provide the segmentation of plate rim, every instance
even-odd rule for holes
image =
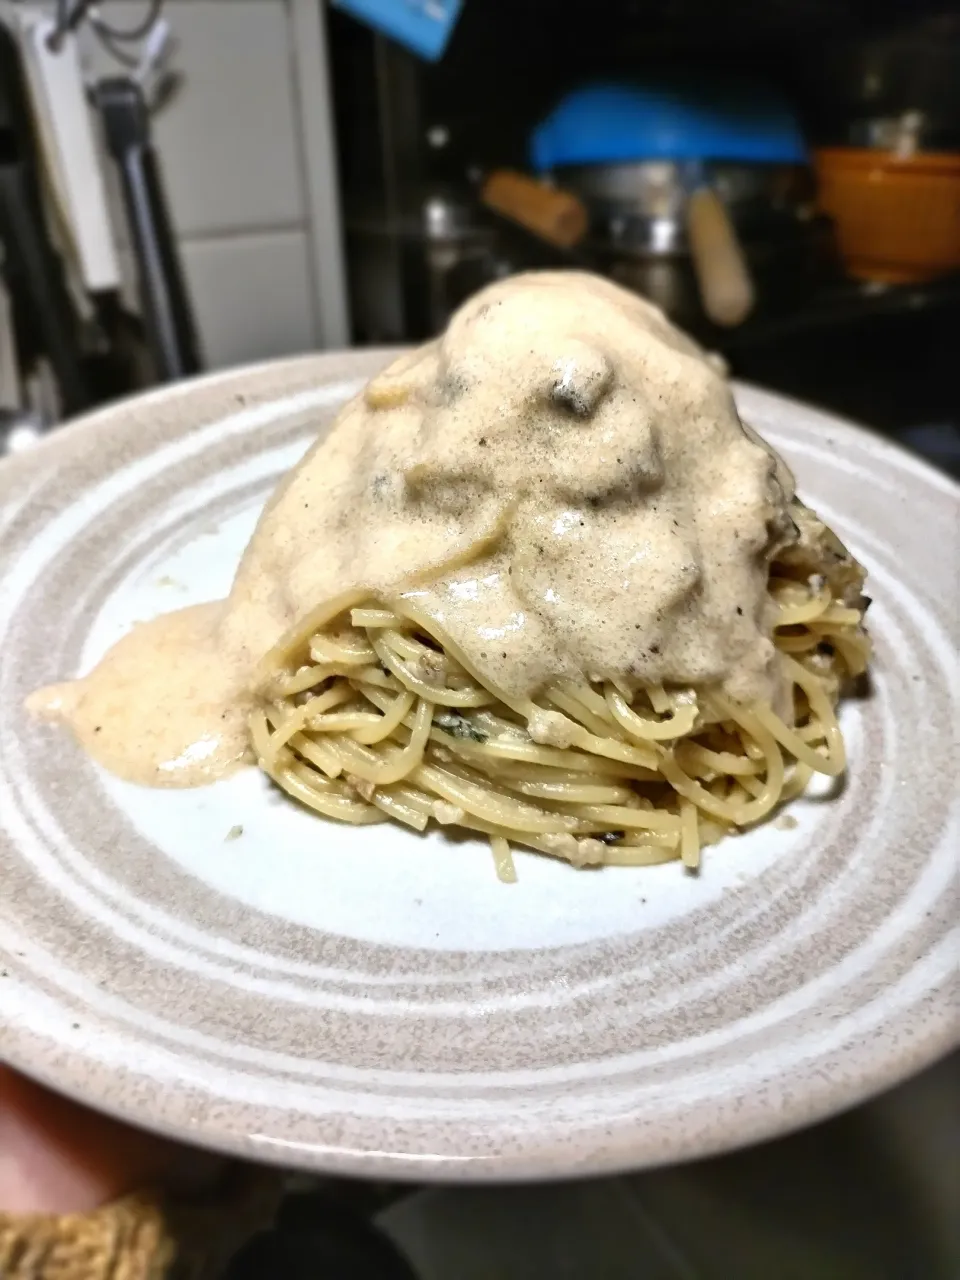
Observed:
[[[543,1180],[617,1172],[729,1151],[802,1128],[876,1096],[938,1060],[960,1045],[960,1026],[920,1019],[924,1036],[910,1037],[897,1056],[889,1051],[870,1075],[868,1087],[851,1080],[845,1087],[819,1080],[815,1089],[808,1079],[802,1099],[785,1122],[781,1113],[765,1108],[738,1117],[736,1138],[719,1126],[708,1143],[700,1138],[687,1153],[674,1146],[658,1151],[639,1126],[622,1120],[599,1146],[580,1134],[575,1140],[581,1157],[572,1163],[569,1150],[563,1152],[563,1167],[557,1167],[554,1154],[562,1144],[549,1134],[528,1154],[431,1156],[415,1153],[374,1153],[330,1148],[320,1143],[295,1150],[297,1167],[338,1174],[382,1177],[397,1181],[440,1182]],[[35,447],[0,464],[0,480],[26,474],[104,432],[121,435],[133,425],[124,416],[131,408],[188,398],[218,384],[242,384],[259,375],[307,374],[312,369],[329,371],[346,356],[384,363],[407,347],[378,348],[330,352],[259,362],[200,376],[103,407],[68,424],[67,435],[55,430]],[[140,1109],[118,1105],[107,1093],[96,1095],[78,1088],[49,1062],[63,1052],[52,1040],[48,1054],[23,1055],[6,1047],[16,1033],[0,1028],[0,1049],[9,1065],[66,1095],[134,1125],[145,1126],[195,1146],[207,1146],[244,1158],[291,1167],[291,1153],[237,1135],[228,1129],[191,1128],[165,1120],[159,1123]],[[743,382],[732,382],[742,414],[750,420],[750,399],[820,417],[825,425],[869,440],[872,448],[889,458],[908,462],[915,475],[960,501],[960,483],[902,444],[828,410]],[[264,397],[263,405],[280,397]]]
[[[822,1098],[806,1091],[807,1115],[796,1114],[785,1124],[771,1108],[756,1112],[750,1125],[739,1124],[736,1138],[731,1140],[728,1130],[719,1131],[711,1141],[689,1143],[689,1150],[637,1140],[641,1130],[622,1123],[607,1143],[578,1141],[583,1154],[575,1161],[568,1160],[559,1141],[543,1141],[532,1154],[460,1157],[421,1155],[413,1153],[380,1153],[301,1143],[286,1147],[278,1142],[259,1142],[227,1130],[196,1129],[167,1120],[160,1127],[139,1109],[119,1106],[104,1092],[95,1097],[62,1082],[62,1075],[5,1053],[4,1064],[64,1097],[132,1127],[153,1133],[178,1144],[247,1162],[313,1175],[367,1179],[411,1185],[466,1185],[562,1182],[587,1177],[611,1177],[687,1163],[732,1153],[798,1133],[871,1102],[960,1050],[960,1033],[954,1031],[900,1060],[888,1072],[878,1073],[867,1091],[851,1086],[846,1097],[827,1096],[830,1086],[821,1084]]]

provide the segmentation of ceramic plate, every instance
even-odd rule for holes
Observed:
[[[250,769],[208,790],[144,791],[102,774],[60,731],[30,722],[20,705],[34,686],[83,671],[136,620],[224,593],[266,495],[386,354],[306,358],[222,375],[149,395],[76,424],[0,471],[0,1057],[94,1106],[200,1144],[292,1166],[389,1177],[473,1179],[546,1176],[634,1167],[719,1151],[814,1121],[891,1084],[946,1052],[956,1040],[958,761],[950,756],[957,717],[958,492],[947,479],[873,435],[767,393],[741,388],[742,412],[794,465],[802,491],[869,567],[876,657],[872,692],[843,708],[851,771],[840,793],[817,792],[762,829],[709,850],[697,879],[673,865],[588,872],[520,853],[517,885],[500,884],[484,844],[385,828],[339,828],[297,809]]]

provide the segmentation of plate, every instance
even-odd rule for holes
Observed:
[[[536,1178],[631,1168],[707,1154],[785,1132],[852,1104],[918,1070],[957,1043],[958,767],[952,736],[957,720],[958,491],[946,478],[870,433],[753,388],[738,389],[741,411],[794,465],[802,492],[868,566],[876,653],[871,691],[842,710],[852,766],[839,793],[813,793],[771,824],[709,850],[699,878],[673,865],[586,871],[519,853],[517,885],[500,884],[485,844],[383,827],[350,829],[319,821],[275,794],[253,768],[207,790],[158,792],[137,788],[102,774],[62,732],[27,719],[21,701],[37,685],[83,671],[137,619],[224,593],[266,495],[343,403],[389,356],[382,352],[314,357],[241,370],[159,391],[73,425],[0,470],[0,1057],[77,1098],[142,1125],[209,1147],[310,1170],[420,1179]]]

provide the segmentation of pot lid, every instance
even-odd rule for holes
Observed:
[[[566,95],[535,129],[529,142],[533,167],[540,173],[568,165],[627,163],[648,160],[720,160],[751,163],[795,164],[806,163],[806,149],[798,123],[788,104],[769,88],[742,82],[717,81],[700,76],[647,80],[642,83],[596,83],[583,86]]]

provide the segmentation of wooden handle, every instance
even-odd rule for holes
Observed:
[[[518,223],[548,243],[564,249],[571,248],[583,238],[588,226],[587,211],[579,199],[570,193],[558,190],[519,172],[500,170],[489,174],[481,190],[481,199],[488,208]]]
[[[742,250],[725,207],[716,193],[708,188],[701,188],[690,194],[687,205],[687,229],[702,302],[708,317],[719,325],[730,327],[738,325],[747,318],[755,304],[754,288]]]

